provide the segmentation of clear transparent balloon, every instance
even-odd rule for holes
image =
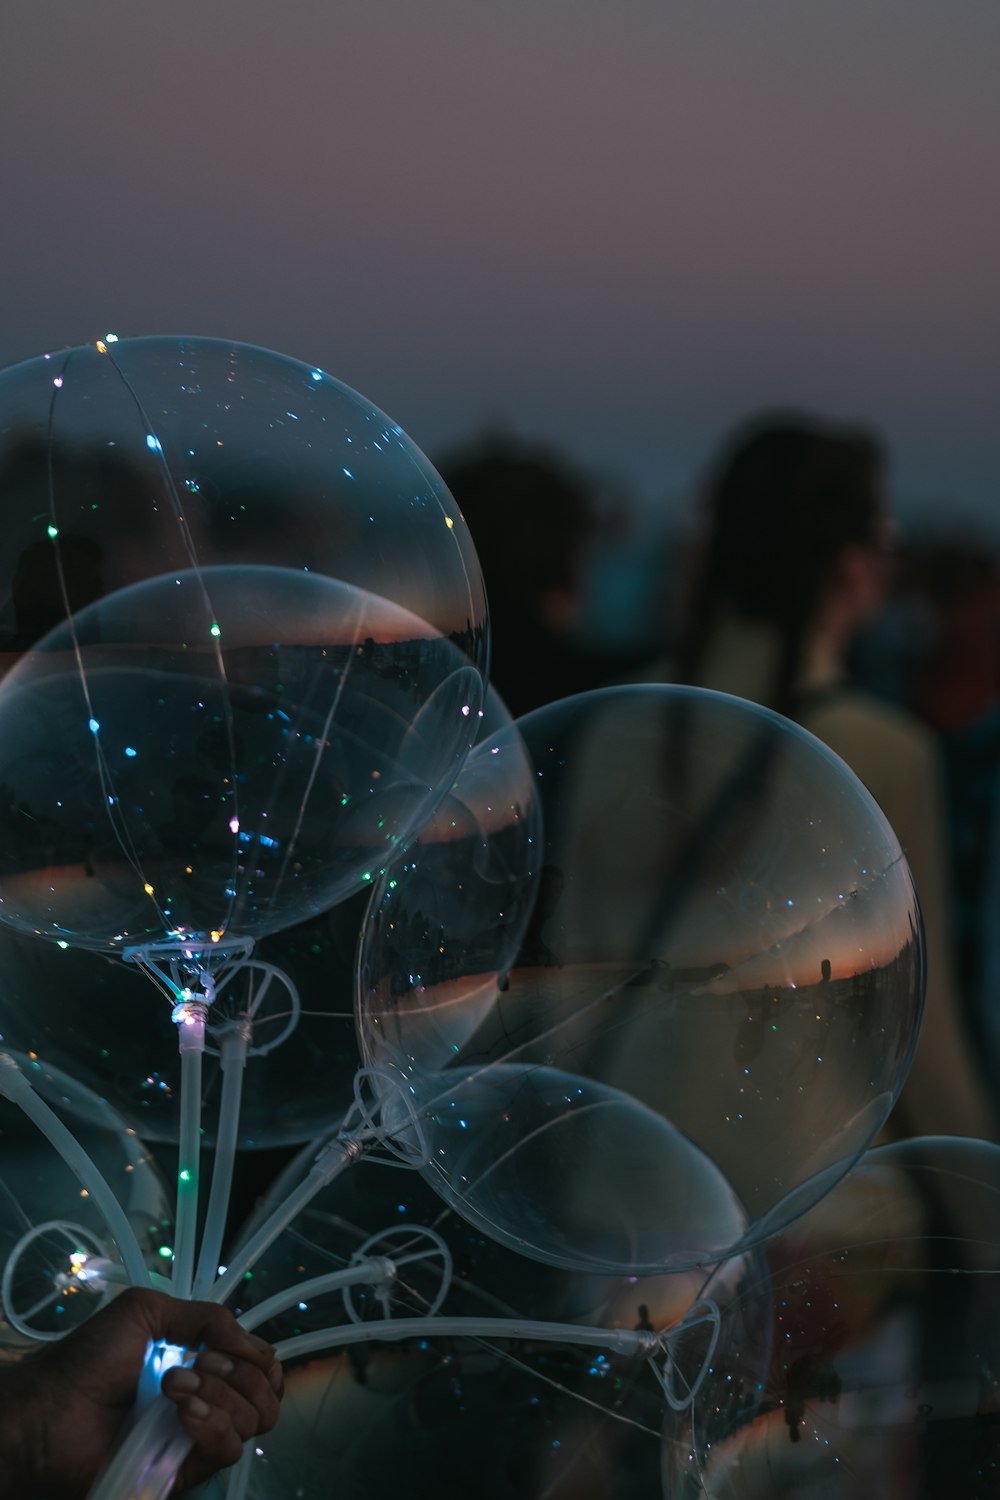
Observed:
[[[478,1008],[492,1004],[497,975],[513,961],[532,901],[532,840],[537,837],[530,783],[524,796],[525,764],[502,703],[489,691],[479,732],[495,739],[484,757],[477,747],[409,853],[370,885],[307,921],[263,937],[254,948],[254,962],[225,982],[212,1004],[203,1070],[202,1140],[213,1142],[222,1081],[217,1049],[221,1027],[250,1024],[252,1044],[244,1074],[239,1139],[241,1148],[258,1149],[316,1139],[347,1111],[360,1058],[354,1020],[355,954],[362,925],[374,926],[362,973],[386,1016],[436,1068],[452,1050],[457,1036],[474,1030]],[[117,957],[45,943],[0,924],[0,963],[6,980],[0,998],[0,1030],[11,1044],[64,1068],[106,1096],[145,1139],[177,1140],[180,1062],[169,1028],[171,1002],[150,992],[147,977]],[[436,892],[455,888],[459,895],[447,922],[447,943],[425,930],[421,912],[436,906]],[[524,808],[509,826],[496,814],[504,786],[520,783]],[[430,1004],[442,991],[432,976],[451,973],[450,1005]],[[491,753],[502,742],[507,753],[499,758]]]
[[[995,1492],[1000,1467],[1000,1149],[979,1140],[918,1139],[872,1150],[830,1196],[768,1245],[771,1275],[744,1286],[723,1313],[720,1354],[696,1399],[692,1417],[667,1414],[662,1489],[667,1500],[699,1500],[706,1492],[723,1500],[766,1500],[785,1494],[806,1500],[852,1500],[859,1495],[891,1495],[906,1500],[942,1495],[969,1500]],[[770,1304],[769,1328],[756,1344],[767,1354],[759,1374],[735,1330],[764,1303]]]
[[[828,1192],[878,1133],[906,1076],[918,1030],[923,994],[923,948],[917,898],[897,840],[871,797],[842,761],[801,728],[751,703],[695,689],[645,685],[567,698],[523,718],[516,726],[529,755],[543,838],[534,847],[535,899],[515,957],[488,1004],[477,998],[473,1028],[456,1027],[452,1059],[430,1073],[407,1028],[391,1025],[385,983],[360,995],[359,1027],[366,1060],[416,1106],[431,1181],[450,1204],[511,1247],[564,1266],[639,1274],[715,1262],[773,1233]],[[423,914],[429,931],[459,900],[454,890]]]
[[[0,781],[5,789],[0,826],[0,897],[6,922],[75,945],[117,950],[172,939],[217,942],[227,933],[256,938],[324,909],[376,877],[418,828],[467,755],[482,692],[481,678],[454,644],[390,602],[318,574],[270,568],[219,566],[184,571],[138,584],[90,605],[41,640],[0,684]]]
[[[0,1002],[4,1035],[58,1065],[71,1056],[83,1076],[132,1113],[137,1090],[147,1125],[173,1098],[176,1074],[169,1027],[134,1019],[135,977],[86,964],[71,950],[199,946],[195,970],[208,963],[201,945],[265,941],[371,885],[450,784],[478,728],[488,644],[485,596],[474,548],[456,504],[427,460],[383,412],[320,369],[250,346],[193,337],[111,340],[42,357],[0,372],[0,649],[7,675],[0,689],[1,946],[16,978]],[[325,1038],[305,1027],[286,1052],[272,1107],[252,1110],[244,1143],[303,1138],[315,1129],[319,1098],[302,1108]],[[341,1015],[349,1005],[329,991],[307,995],[298,1013]],[[256,1078],[274,1074],[272,1002]],[[23,955],[19,933],[40,933],[54,945],[34,960]],[[280,1110],[296,1072],[301,1088],[294,1109]],[[240,1008],[231,985],[222,1012]]]
[[[435,1339],[431,1322],[427,1338],[387,1344],[377,1338],[382,1316],[411,1317],[428,1313],[438,1292],[440,1264],[434,1255],[410,1259],[425,1244],[419,1226],[429,1226],[447,1242],[455,1273],[440,1311],[442,1316],[543,1318],[605,1328],[665,1327],[681,1319],[704,1279],[701,1273],[645,1280],[566,1273],[523,1258],[487,1238],[445,1206],[417,1173],[387,1170],[364,1162],[329,1184],[261,1258],[241,1291],[241,1306],[253,1306],[314,1276],[346,1267],[368,1241],[379,1236],[373,1254],[394,1239],[398,1272],[384,1309],[371,1285],[352,1290],[355,1315],[374,1324],[375,1341],[286,1363],[286,1394],[278,1428],[257,1443],[248,1492],[259,1497],[326,1494],[334,1461],[339,1494],[388,1493],[404,1485],[419,1493],[457,1493],[471,1483],[484,1496],[600,1495],[624,1500],[656,1493],[663,1394],[644,1360],[577,1345]],[[258,1326],[258,1331],[271,1340],[347,1322],[343,1293],[289,1297],[289,1307]],[[275,1184],[240,1238],[307,1174],[316,1152],[307,1148]]]
[[[86,1319],[125,1283],[125,1270],[116,1243],[95,1201],[52,1146],[16,1104],[0,1098],[0,1343],[7,1358],[39,1341],[60,1337]],[[12,1051],[11,1055],[39,1094],[71,1129],[108,1183],[125,1212],[150,1270],[169,1274],[172,1245],[173,1206],[163,1177],[149,1150],[104,1099],[81,1086],[76,1079],[29,1056]]]

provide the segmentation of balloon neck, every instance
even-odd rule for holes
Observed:
[[[192,995],[181,999],[173,1008],[172,1019],[178,1028],[178,1046],[181,1053],[204,1050],[205,1029],[211,997],[206,995]]]
[[[711,1298],[703,1297],[693,1304],[679,1324],[667,1331],[662,1337],[665,1356],[662,1367],[656,1371],[669,1405],[676,1411],[685,1411],[692,1405],[711,1366],[718,1340],[721,1318],[719,1308]]]

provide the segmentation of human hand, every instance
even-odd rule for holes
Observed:
[[[243,1332],[230,1311],[214,1303],[183,1301],[152,1290],[128,1289],[72,1333],[0,1374],[0,1496],[14,1500],[43,1495],[46,1500],[75,1500],[86,1495],[113,1452],[133,1403],[150,1342],[162,1341],[201,1351],[191,1368],[175,1367],[164,1376],[161,1393],[176,1405],[181,1426],[195,1444],[179,1474],[177,1491],[192,1487],[239,1459],[245,1440],[274,1428],[283,1387],[281,1368],[269,1343]]]

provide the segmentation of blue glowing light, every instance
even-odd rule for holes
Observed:
[[[162,447],[160,441],[155,435],[150,433],[146,437],[146,445],[149,450],[155,452],[162,453]]]
[[[95,734],[99,731],[100,726],[99,722],[94,718],[90,718],[88,722],[90,731]]]

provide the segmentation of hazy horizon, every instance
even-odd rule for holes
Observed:
[[[835,7],[781,0],[682,8],[640,0],[609,8],[590,0],[510,0],[501,10],[461,0],[279,7],[273,0],[181,0],[167,12],[105,0],[85,6],[12,0],[3,17],[7,308],[0,333],[0,364],[104,334],[188,333],[240,338],[320,364],[387,410],[432,457],[487,426],[542,439],[617,479],[646,506],[684,504],[726,428],[760,406],[797,405],[878,425],[894,454],[893,490],[901,507],[992,517],[1000,471],[1000,429],[993,412],[1000,379],[1000,208],[995,187],[1000,118],[1000,10],[963,0],[946,8],[926,0],[847,1]]]

